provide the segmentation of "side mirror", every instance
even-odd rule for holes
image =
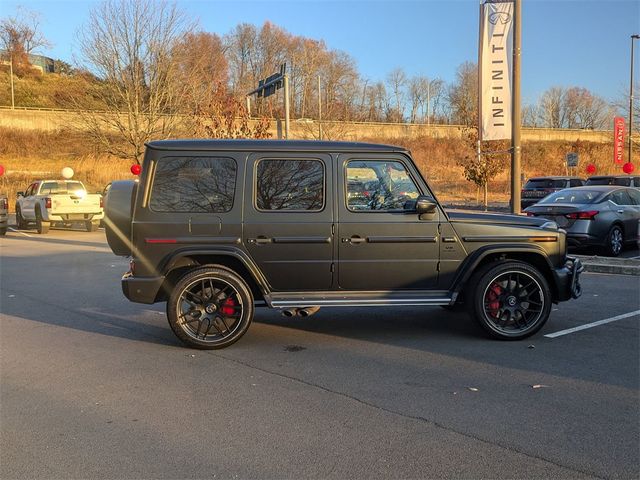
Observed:
[[[434,213],[437,207],[437,204],[433,198],[427,196],[421,195],[416,199],[415,210],[418,215]]]
[[[20,191],[18,192],[17,192],[16,196],[19,197],[24,196],[24,192]]]

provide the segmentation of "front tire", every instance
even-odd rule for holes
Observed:
[[[180,278],[173,288],[167,303],[167,315],[170,327],[178,338],[189,347],[201,349],[218,349],[227,347],[241,338],[250,326],[254,313],[254,303],[251,289],[241,277],[223,267],[203,267],[191,271]]]
[[[469,284],[474,290],[470,298],[469,310],[471,315],[491,337],[503,340],[517,340],[526,338],[538,332],[548,320],[551,310],[552,299],[547,280],[537,269],[527,263],[516,261],[505,261],[486,266],[471,278]]]
[[[27,229],[28,224],[27,223],[23,217],[22,217],[20,208],[17,204],[16,207],[16,225],[18,230],[22,230]]]
[[[604,250],[605,255],[612,257],[616,257],[620,255],[623,247],[624,241],[623,231],[619,225],[614,225],[610,230],[606,238]]]

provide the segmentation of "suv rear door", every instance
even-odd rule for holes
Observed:
[[[330,155],[318,153],[278,153],[265,152],[249,155],[245,188],[243,240],[245,246],[274,291],[315,291],[330,290],[333,282],[332,264],[333,260],[333,190],[327,186],[332,184],[333,169]]]
[[[403,209],[403,204],[421,194],[429,194],[420,184],[418,174],[406,157],[401,155],[359,154],[341,154],[338,159],[338,242],[337,272],[339,288],[350,290],[393,290],[434,288],[437,284],[439,255],[438,228],[442,213],[439,209],[421,219],[414,213],[406,213]],[[350,194],[349,187],[362,184],[367,187],[360,195]]]

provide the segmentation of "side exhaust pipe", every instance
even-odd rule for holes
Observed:
[[[302,317],[308,317],[318,312],[320,308],[319,306],[311,306],[313,307],[308,307],[302,308],[298,310],[297,314]]]

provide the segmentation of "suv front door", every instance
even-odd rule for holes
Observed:
[[[431,214],[419,216],[415,213],[409,213],[403,208],[406,202],[415,200],[420,195],[431,195],[417,180],[419,176],[405,156],[353,155],[349,156],[341,155],[338,160],[339,169],[338,182],[338,252],[337,267],[339,288],[349,290],[378,290],[429,289],[437,286],[439,253],[438,238],[438,227],[442,213],[438,208]]]
[[[323,154],[284,153],[262,153],[250,155],[247,162],[248,173],[246,178],[243,244],[268,281],[274,291],[294,291],[329,290],[333,283],[333,191],[326,185],[331,185],[333,169],[330,155]]]

